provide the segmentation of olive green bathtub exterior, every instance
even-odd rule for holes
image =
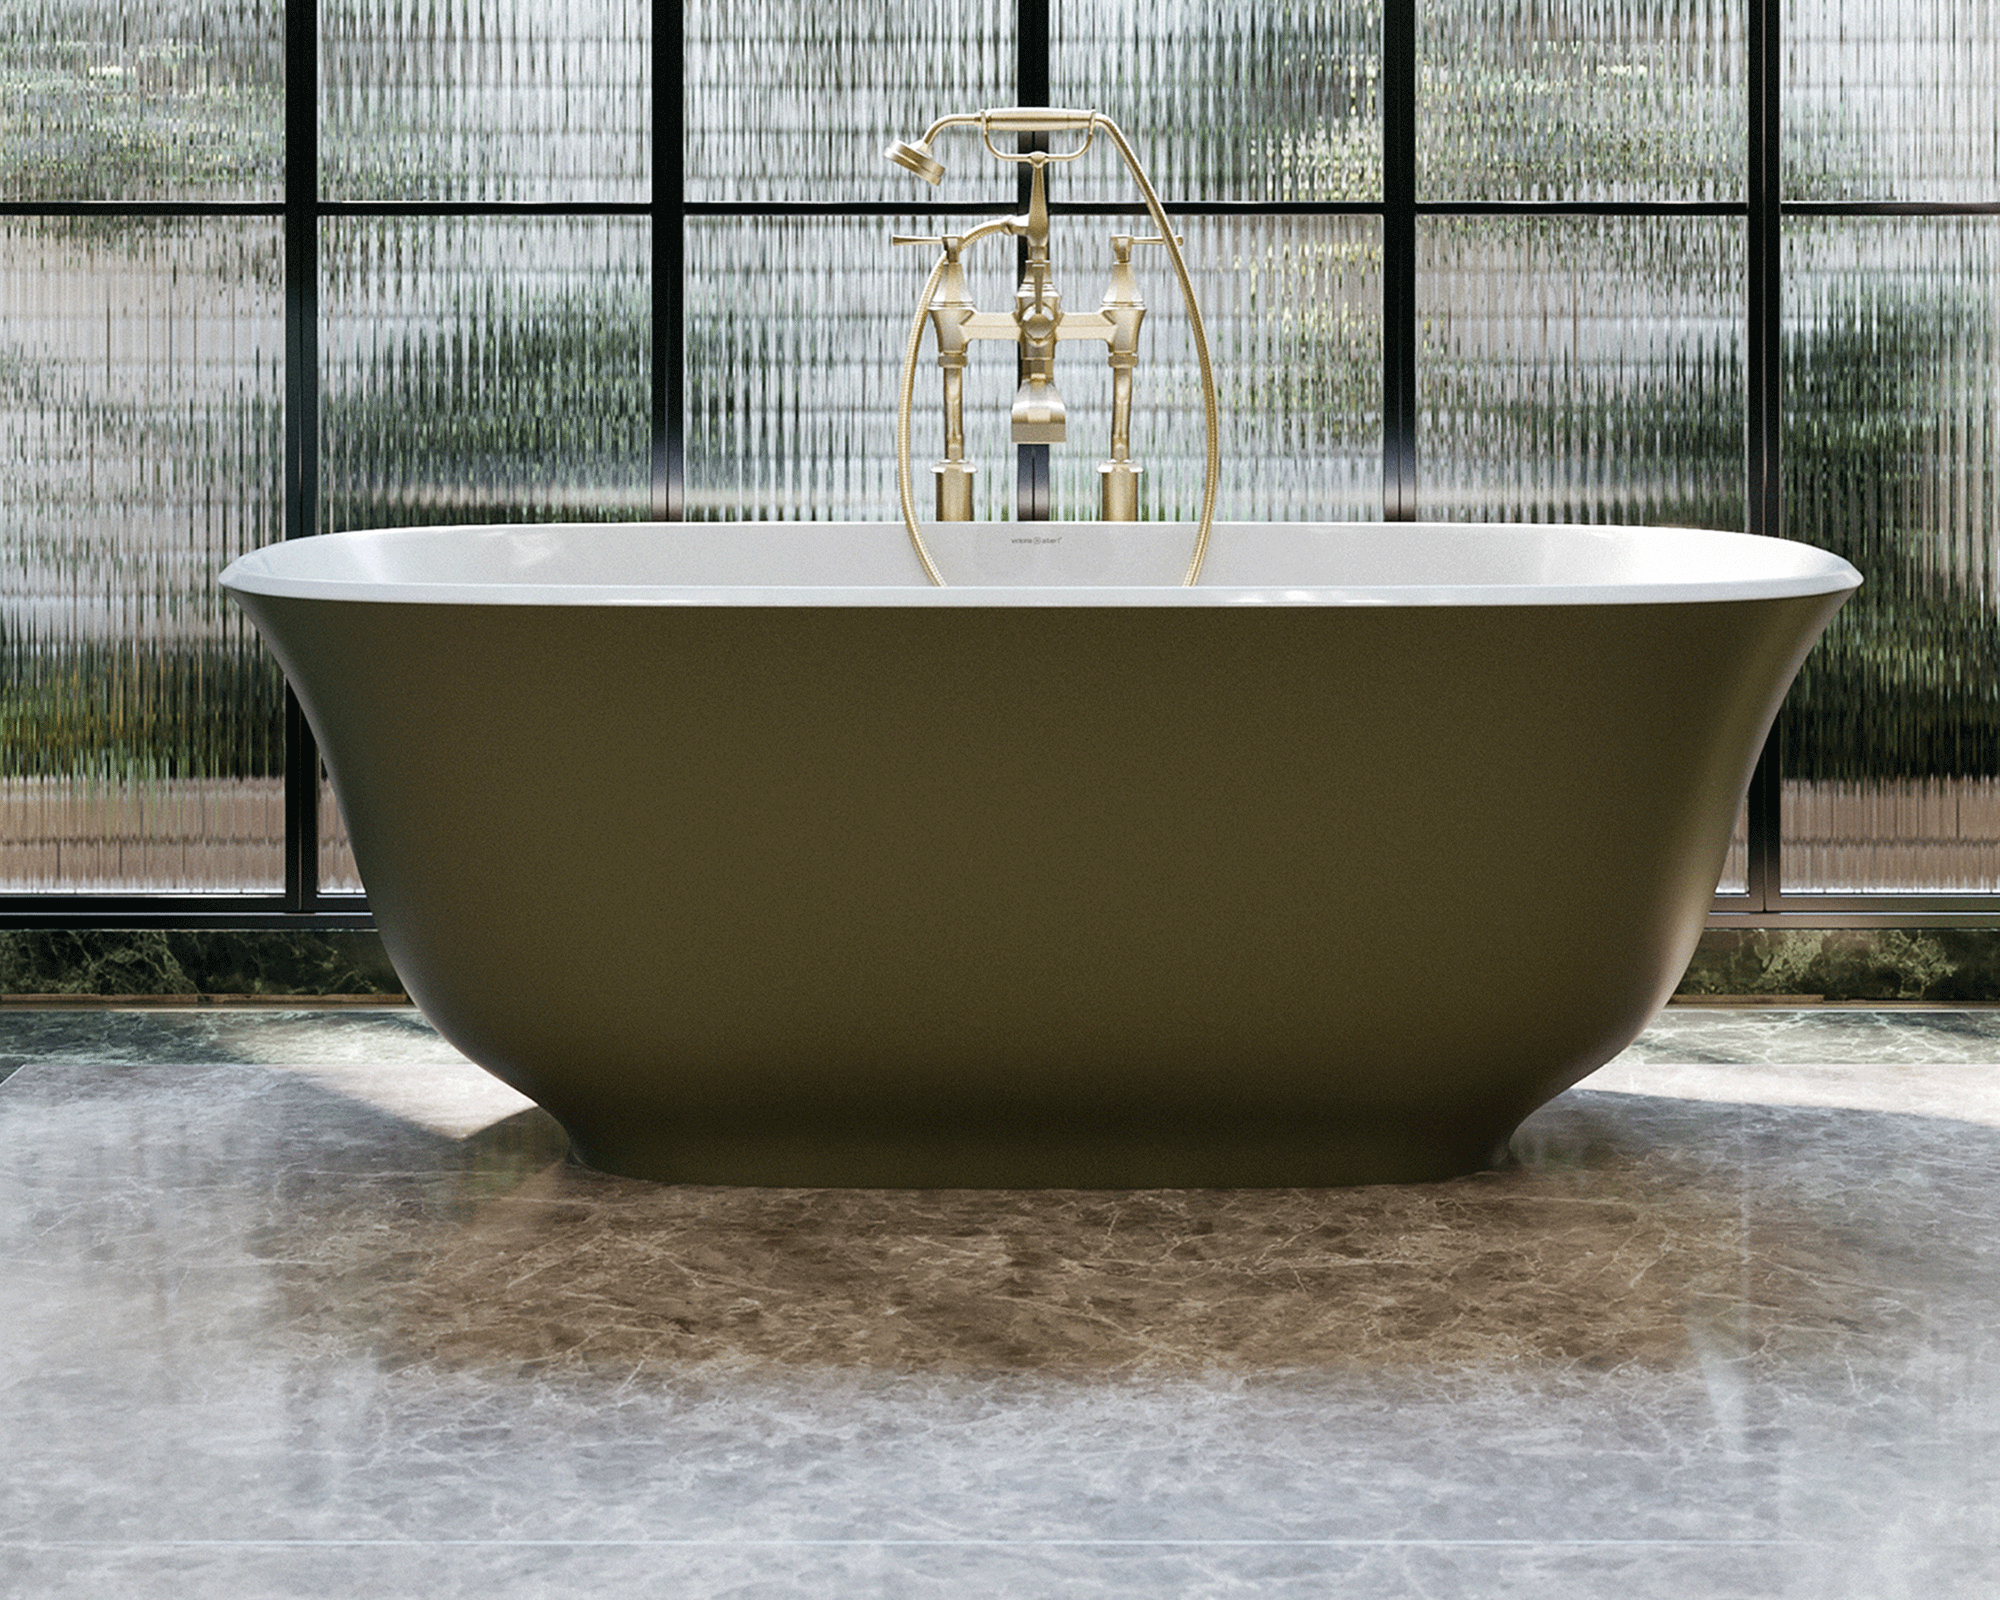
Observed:
[[[1325,1184],[1438,1178],[1496,1163],[1522,1117],[1623,1049],[1666,999],[1696,946],[1755,757],[1793,673],[1844,595],[1681,604],[1457,606],[537,606],[335,602],[239,594],[282,660],[322,746],[384,941],[411,994],[449,1040],[562,1120],[582,1161],[613,1172],[710,1184],[1118,1187]],[[1408,979],[1444,969],[1449,988]]]

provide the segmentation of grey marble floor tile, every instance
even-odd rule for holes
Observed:
[[[1626,1061],[1728,1064],[2000,1063],[2000,1010],[1907,1009],[1877,1010],[1837,1007],[1770,1008],[1668,1007],[1620,1059]]]
[[[29,1061],[330,1063],[455,1060],[459,1058],[412,1007],[283,1010],[278,1008],[0,1009],[0,1071]],[[1675,1007],[1662,1012],[1619,1061],[1688,1064],[2000,1064],[2000,1010]]]
[[[1737,1039],[1739,1062],[1632,1058],[1529,1120],[1509,1169],[1443,1184],[1330,1191],[1142,1192],[794,1191],[646,1185],[569,1166],[560,1132],[401,1013],[187,1018],[205,1026],[49,1033],[0,1097],[0,1595],[549,1594],[1269,1595],[1974,1597],[2000,1591],[2000,1135],[1981,1061],[1886,1052],[1879,1068],[1784,1062],[1774,1042]]]
[[[267,1063],[461,1060],[412,1007],[280,1008],[253,1007],[59,1008],[0,1007],[0,1069],[35,1062]]]
[[[982,1543],[377,1545],[44,1547],[17,1549],[13,1593],[49,1598],[169,1594],[180,1600],[349,1600],[358,1596],[423,1595],[429,1600],[483,1600],[495,1594],[701,1595],[743,1600],[796,1600],[802,1596],[878,1596],[893,1600],[1066,1600],[1326,1600],[1427,1600],[1450,1594],[1505,1600],[1615,1595],[1627,1600],[1930,1600],[1938,1596],[1979,1596],[1988,1568],[1968,1568],[1959,1550],[1897,1550],[1855,1563],[1851,1552],[1797,1543],[1666,1547],[1641,1543],[1525,1545],[1182,1543],[1162,1546],[1016,1541]]]
[[[1676,1099],[1779,1106],[1818,1107],[1935,1117],[1958,1123],[2000,1127],[2000,1063],[1982,1063],[1896,1060],[1882,1063],[1686,1063],[1642,1060],[1629,1054],[1592,1075],[1580,1086],[1587,1091],[1665,1095]]]

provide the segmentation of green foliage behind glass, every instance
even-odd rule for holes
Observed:
[[[0,197],[37,200],[276,200],[282,190],[284,93],[283,7],[279,0],[158,0],[144,7],[110,0],[0,0]]]
[[[651,470],[650,296],[641,269],[644,235],[627,223],[466,219],[344,219],[326,232],[321,420],[322,530],[431,523],[625,519],[649,514]]]
[[[2000,623],[1989,587],[1994,475],[1990,454],[1952,436],[1951,412],[1966,403],[1963,333],[1987,323],[1983,297],[1941,289],[1844,290],[1786,343],[1787,425],[1783,461],[1787,534],[1842,554],[1866,579],[1804,665],[1781,722],[1782,768],[1789,777],[1818,780],[2000,776]],[[1969,376],[1990,384],[1993,376],[1974,365]]]
[[[284,683],[275,663],[259,648],[216,641],[145,647],[98,642],[70,643],[58,649],[6,647],[0,690],[0,777],[197,778],[275,777],[283,772]]]

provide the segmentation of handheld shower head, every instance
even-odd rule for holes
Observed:
[[[946,168],[932,153],[933,145],[943,131],[958,124],[980,128],[989,152],[1000,159],[1044,162],[1048,160],[1071,161],[1088,149],[1101,118],[1093,111],[1043,107],[1012,107],[946,116],[934,123],[920,140],[896,140],[883,151],[888,160],[934,185],[940,184]],[[1056,154],[1015,155],[1004,154],[991,143],[996,133],[1042,134],[1071,130],[1085,135],[1076,150]]]
[[[898,140],[889,145],[884,152],[887,159],[934,185],[940,184],[945,171],[944,165],[933,157],[927,142]]]

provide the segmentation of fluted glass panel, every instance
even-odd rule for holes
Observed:
[[[1739,895],[1747,893],[1748,837],[1747,803],[1739,812],[1731,835],[1716,892],[1722,895]]]
[[[1418,195],[1424,201],[1707,201],[1741,199],[1744,193],[1747,65],[1744,0],[1418,0]]]
[[[924,280],[937,251],[932,247],[891,248],[890,234],[923,231],[919,218],[691,219],[687,247],[686,488],[689,519],[897,519],[895,422],[902,360]],[[966,457],[981,467],[975,482],[976,513],[981,519],[1010,516],[1016,475],[1007,417],[1016,379],[1012,361],[996,346],[975,346],[965,385]],[[930,465],[942,449],[941,381],[928,335],[916,376],[912,453],[920,513],[932,503]],[[1011,309],[1015,243],[1002,237],[973,244],[966,257],[968,291],[981,309]]]
[[[282,677],[214,580],[229,559],[281,536],[283,281],[279,225],[263,219],[93,219],[0,220],[0,774],[0,891],[274,891],[283,882]]]
[[[651,504],[649,230],[643,219],[343,217],[322,225],[322,529],[463,521],[593,520],[645,516]]]
[[[1739,220],[1713,217],[1573,218],[1420,218],[1418,240],[1420,510],[1434,518],[1657,524],[1739,529],[1745,524],[1743,433],[1745,414],[1741,313],[1744,244]]]
[[[1782,127],[1785,197],[1795,200],[1978,202],[2000,200],[2000,12],[1990,0],[1786,0],[1783,27],[1785,67]]]
[[[1013,0],[847,0],[837,5],[818,0],[695,0],[686,7],[686,195],[696,201],[966,201],[1013,196],[1014,176],[984,152],[976,133],[951,132],[938,145],[947,174],[938,189],[883,159],[891,140],[917,140],[937,117],[1016,102]]]
[[[1805,665],[1780,723],[1785,794],[1783,874],[1791,891],[2000,889],[2000,523],[2000,222],[1984,218],[1790,219],[1785,235],[1785,533],[1845,555],[1866,579]]]
[[[648,198],[650,9],[645,0],[571,0],[559,6],[536,0],[321,0],[321,159],[323,192],[330,199],[361,201],[639,202]]]
[[[1123,127],[1154,182],[1168,198],[1278,202],[1368,201],[1381,198],[1381,2],[1373,0],[1330,6],[1273,5],[1246,0],[1191,7],[1178,0],[1053,0],[1051,79],[1056,104],[1106,111]],[[1078,164],[1063,193],[1075,199],[1124,200],[1134,192],[1116,157],[1101,145]]]
[[[331,784],[322,767],[318,785],[319,887],[325,893],[356,893],[364,889],[354,858],[347,826]]]
[[[283,8],[266,0],[173,0],[142,6],[111,0],[14,0],[0,8],[0,200],[177,201],[231,202],[276,201],[283,191]]]
[[[1183,218],[1188,261],[1210,342],[1221,413],[1220,518],[1255,520],[1367,520],[1382,516],[1381,227],[1372,216]],[[1134,260],[1148,312],[1142,328],[1131,421],[1131,456],[1142,465],[1141,516],[1149,520],[1191,520],[1199,516],[1205,441],[1198,361],[1173,272],[1157,248]],[[1109,454],[1111,384],[1104,343],[1077,341],[1062,344],[1056,379],[1069,411],[1068,441],[1052,450],[1051,469],[1056,517],[1092,521],[1101,513],[1098,464]],[[1069,311],[1092,311],[1101,300],[1110,263],[1109,218],[1076,218],[1056,236],[1054,255]]]
[[[1921,779],[1795,780],[1783,784],[1783,873],[1790,893],[1992,892],[2000,887],[2000,783],[1989,777],[1937,777]]]

